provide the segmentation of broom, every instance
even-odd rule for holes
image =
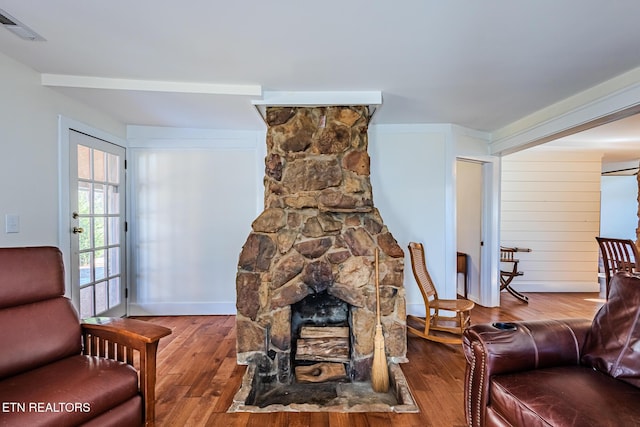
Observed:
[[[380,314],[379,276],[378,253],[377,247],[375,250],[375,276],[376,298],[377,321],[374,339],[374,351],[371,374],[372,389],[376,392],[387,392],[389,388],[389,378],[387,362],[385,351],[384,335],[382,329]]]

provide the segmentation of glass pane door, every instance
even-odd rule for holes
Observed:
[[[70,140],[72,186],[70,199],[72,216],[71,261],[72,293],[80,297],[73,298],[78,304],[81,318],[103,315],[114,316],[126,315],[125,293],[124,256],[124,148],[106,142],[72,130]]]

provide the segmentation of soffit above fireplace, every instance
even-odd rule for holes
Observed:
[[[376,111],[383,103],[382,91],[264,91],[261,100],[253,100],[252,103],[265,123],[266,123],[266,107],[310,107],[333,106],[351,106],[356,105],[367,106],[370,113],[368,120],[369,124]]]

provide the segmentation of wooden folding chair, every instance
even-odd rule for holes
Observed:
[[[511,268],[505,269],[500,268],[500,290],[507,290],[512,295],[523,302],[528,303],[528,297],[519,292],[511,287],[511,283],[514,278],[518,276],[522,276],[524,273],[518,270],[518,266],[519,260],[513,256],[517,252],[531,252],[532,249],[512,247],[500,247],[500,258],[501,266],[506,265]]]

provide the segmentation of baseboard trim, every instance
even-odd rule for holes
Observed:
[[[528,282],[522,281],[515,284],[511,284],[512,288],[520,292],[546,292],[550,293],[569,292],[600,292],[600,286],[598,282]]]
[[[131,316],[163,316],[186,315],[236,315],[236,309],[235,302],[173,302],[169,303],[130,303],[128,307],[128,314]]]

